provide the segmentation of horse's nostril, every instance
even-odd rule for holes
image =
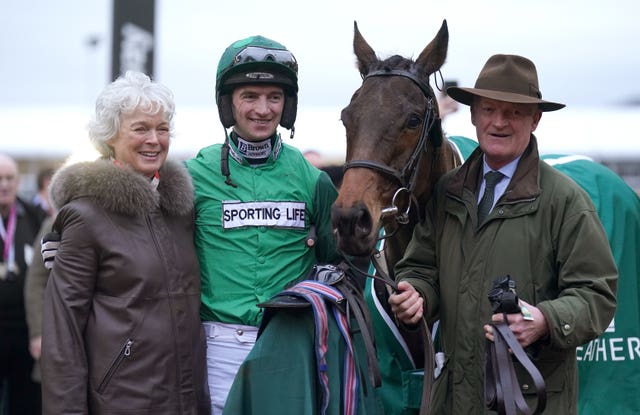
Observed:
[[[357,234],[367,235],[371,232],[372,226],[372,221],[371,216],[366,208],[361,208],[358,213],[356,222],[355,223],[355,229]]]
[[[332,221],[335,235],[345,238],[354,238],[358,239],[367,237],[371,231],[372,227],[372,220],[367,208],[362,203],[350,208],[342,208],[334,207],[332,210]]]

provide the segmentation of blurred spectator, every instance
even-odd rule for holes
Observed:
[[[321,168],[325,166],[325,162],[323,157],[322,156],[318,151],[314,150],[307,150],[303,152],[303,155],[307,161],[315,167],[320,169]]]
[[[452,99],[447,93],[447,88],[453,86],[457,86],[457,81],[445,81],[443,89],[438,93],[437,98],[441,120],[443,120],[450,114],[457,112],[459,108],[458,102]]]
[[[339,189],[342,182],[343,173],[343,169],[342,165],[334,165],[327,163],[325,159],[321,154],[322,153],[312,149],[310,149],[303,152],[303,155],[307,161],[315,167],[326,172],[328,174],[336,188]]]
[[[41,381],[40,365],[39,362],[41,353],[42,313],[45,287],[49,276],[49,270],[45,267],[42,256],[39,254],[41,247],[41,242],[42,238],[46,233],[51,232],[54,219],[54,214],[44,220],[37,236],[33,244],[34,257],[32,262],[28,269],[25,279],[25,284],[24,295],[26,318],[29,334],[29,351],[34,360],[34,367],[32,373],[32,379],[40,384]]]
[[[337,190],[341,187],[344,172],[343,165],[327,165],[319,168],[324,171],[328,174]]]
[[[18,185],[18,170],[15,161],[6,155],[0,154],[0,228],[2,260],[0,268],[0,382],[6,389],[3,393],[5,401],[0,406],[5,405],[8,410],[8,415],[39,415],[41,410],[40,385],[31,379],[34,361],[29,352],[29,342],[23,295],[25,276],[34,254],[32,246],[44,216],[38,209],[17,197]]]
[[[38,193],[33,197],[32,202],[35,205],[43,209],[50,216],[53,214],[52,209],[49,200],[48,190],[51,179],[55,171],[56,170],[50,167],[46,167],[39,171],[37,177],[37,181]]]

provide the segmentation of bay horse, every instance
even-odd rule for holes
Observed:
[[[375,267],[369,272],[384,276],[388,286],[394,287],[393,267],[402,256],[411,238],[414,226],[420,219],[435,184],[443,174],[461,164],[460,156],[443,133],[436,97],[428,78],[438,72],[445,61],[448,47],[448,27],[445,19],[433,40],[424,48],[415,61],[397,55],[381,60],[364,38],[354,22],[354,51],[363,83],[354,93],[348,106],[342,110],[341,119],[345,127],[347,144],[343,178],[338,197],[332,208],[332,222],[339,250],[349,256],[370,256]],[[382,395],[398,394],[399,387],[388,389],[405,381],[400,378],[408,369],[422,370],[426,373],[433,370],[433,358],[428,329],[425,323],[422,331],[407,330],[401,325],[394,325],[387,303],[389,289],[377,278],[374,282],[368,280],[367,298],[370,306],[380,308],[378,316],[385,316],[374,329],[378,344],[391,335],[381,336],[382,327],[394,335],[392,342],[402,342],[410,363],[403,366],[394,361],[389,363],[392,367],[382,368]],[[413,408],[427,406],[431,379],[425,377],[420,404],[414,403]],[[387,411],[410,411],[384,398]],[[384,239],[382,254],[379,248],[380,239]]]

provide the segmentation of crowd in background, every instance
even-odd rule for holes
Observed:
[[[32,269],[33,259],[40,256],[39,244],[34,245],[38,233],[43,225],[47,223],[52,211],[48,202],[47,188],[54,169],[44,169],[38,176],[38,192],[32,200],[26,200],[19,196],[19,172],[15,160],[4,154],[0,154],[0,230],[1,238],[0,245],[3,255],[0,267],[0,415],[11,414],[37,415],[41,413],[40,382],[37,364],[40,355],[39,340],[35,342],[30,332],[35,333],[36,327],[40,322],[41,315],[31,321],[27,317],[30,290],[25,290],[27,275]]]

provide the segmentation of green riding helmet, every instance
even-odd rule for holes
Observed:
[[[280,85],[285,93],[285,102],[280,123],[284,128],[292,129],[296,118],[298,85],[297,80],[298,66],[294,55],[281,44],[262,36],[257,35],[236,41],[226,48],[218,64],[216,76],[216,99],[220,119],[225,129],[235,125],[232,109],[231,94],[235,86],[260,83]]]

